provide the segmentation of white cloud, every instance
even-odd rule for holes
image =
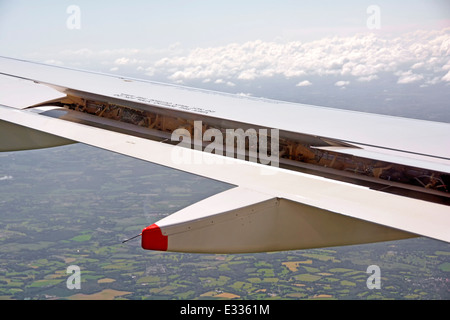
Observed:
[[[114,61],[114,64],[119,65],[125,65],[129,63],[131,59],[124,57],[120,58],[119,58]]]
[[[310,82],[311,81],[305,80],[300,82],[295,86],[300,87],[309,86],[313,84]]]
[[[373,80],[375,80],[379,78],[376,74],[372,74],[372,75],[361,77],[358,78],[357,81],[362,82],[369,82]]]
[[[285,43],[273,42],[253,41],[240,44],[233,43],[226,46],[205,48],[198,48],[185,55],[163,58],[154,65],[160,73],[168,72],[172,69],[176,70],[168,77],[183,80],[204,79],[253,80],[276,76],[282,76],[288,78],[304,76],[353,76],[359,81],[376,81],[381,73],[392,73],[401,71],[407,65],[419,73],[423,68],[428,75],[418,73],[414,74],[402,74],[399,79],[399,83],[410,83],[424,79],[428,80],[436,77],[436,73],[441,73],[440,78],[444,73],[441,67],[448,63],[448,55],[450,51],[450,28],[445,29],[410,33],[396,38],[383,38],[372,33],[360,34],[350,37],[334,37],[303,43],[294,41]]]
[[[232,86],[239,82],[271,78],[275,77],[312,79],[318,77],[342,77],[350,81],[366,82],[379,80],[384,75],[398,76],[398,84],[412,83],[435,84],[450,81],[448,72],[450,68],[450,27],[439,30],[416,31],[397,37],[384,37],[379,33],[363,33],[345,37],[332,37],[306,42],[294,41],[286,42],[250,41],[242,43],[233,43],[223,46],[196,48],[189,51],[183,50],[182,45],[177,43],[164,50],[131,48],[96,51],[86,48],[73,51],[64,51],[58,57],[58,63],[69,61],[89,61],[91,65],[97,62],[107,70],[113,71],[130,72],[161,78],[165,78],[177,83],[181,83],[195,80]],[[309,86],[311,82],[298,79],[297,86]]]
[[[416,82],[423,79],[424,77],[423,75],[419,74],[415,74],[410,70],[408,70],[410,71],[397,73],[399,76],[399,78],[397,82],[399,84],[407,84],[411,83]]]
[[[340,87],[344,87],[350,84],[350,82],[348,81],[344,81],[340,80],[342,81],[337,81],[335,84],[335,86]]]
[[[450,82],[450,71],[446,73],[447,74],[442,77],[442,81]]]
[[[424,62],[418,62],[411,66],[411,69],[418,69],[423,67],[424,66]]]
[[[253,68],[251,69],[242,71],[238,76],[238,79],[243,80],[253,80],[257,78],[257,76],[258,76],[255,68]]]

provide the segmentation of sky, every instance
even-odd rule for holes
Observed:
[[[416,116],[417,109],[425,102],[440,110],[432,117],[450,119],[446,105],[450,82],[450,2],[446,0],[379,1],[375,0],[317,1],[262,0],[234,1],[175,0],[161,1],[85,1],[81,0],[53,1],[0,0],[0,55],[60,65],[223,91],[315,104],[359,104],[369,110],[377,106],[379,112],[392,112],[392,103],[412,105],[406,115]],[[396,97],[412,92],[416,99],[396,101]],[[375,97],[369,102],[363,97],[368,95]]]
[[[347,0],[337,1],[243,0],[213,1],[199,0],[129,1],[45,0],[0,0],[0,55],[69,67],[248,95],[371,112],[450,122],[450,0]],[[15,173],[0,173],[0,180],[14,180]]]

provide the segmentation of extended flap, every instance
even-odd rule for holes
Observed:
[[[415,235],[391,228],[334,213],[323,209],[292,201],[275,197],[240,187],[236,187],[208,198],[179,211],[144,229],[142,233],[142,245],[143,249],[184,252],[213,253],[235,253],[292,250],[345,245],[407,238]]]

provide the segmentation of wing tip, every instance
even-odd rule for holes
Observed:
[[[159,226],[155,224],[152,224],[142,230],[141,245],[143,249],[148,250],[167,251],[168,245],[168,236],[163,235],[161,230]]]

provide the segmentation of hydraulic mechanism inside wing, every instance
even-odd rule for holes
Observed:
[[[329,150],[320,147],[347,147],[343,143],[324,138],[289,132],[279,131],[278,148],[279,166],[285,168],[359,184],[379,190],[446,204],[450,204],[450,174],[365,158]],[[69,95],[57,103],[51,103],[64,108],[70,112],[62,118],[70,121],[85,122],[98,126],[172,144],[178,144],[180,141],[171,141],[171,134],[177,129],[183,128],[193,136],[196,130],[195,121],[201,121],[201,136],[209,129],[214,128],[225,134],[227,129],[259,129],[250,124],[238,123],[215,118],[207,115],[200,115],[132,102],[131,103],[120,101],[121,105],[99,99],[82,98],[74,95]],[[250,157],[249,150],[260,147],[251,145],[253,140],[248,137],[245,141],[246,159]],[[266,130],[268,136],[264,139],[268,144],[266,148],[270,154],[271,147],[270,130]],[[257,135],[261,135],[261,131],[256,131]],[[204,147],[211,142],[205,142]]]

